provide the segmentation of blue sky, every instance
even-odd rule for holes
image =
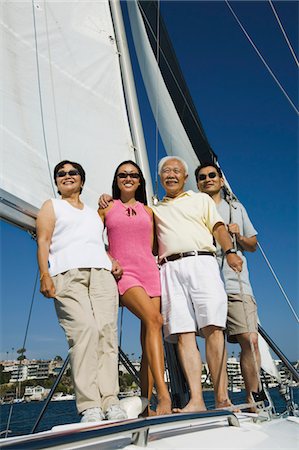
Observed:
[[[221,166],[235,193],[245,206],[258,233],[259,239],[298,315],[298,117],[258,57],[233,17],[225,2],[168,2],[161,2],[161,10],[192,96],[210,143],[218,157]],[[37,271],[35,241],[25,232],[1,221],[1,326],[0,359],[16,357],[15,349],[22,347]],[[298,69],[275,18],[268,2],[241,2],[230,3],[249,34],[294,103],[298,105]],[[259,317],[266,331],[279,345],[284,353],[292,360],[299,359],[299,343],[298,325],[264,261],[259,251],[248,256],[252,284],[259,307]],[[35,296],[26,346],[28,357],[49,358],[59,354],[64,357],[68,353],[64,335],[57,322],[52,301],[44,298],[37,292]],[[283,1],[274,5],[294,50],[298,54],[298,3]],[[154,154],[155,142],[155,127],[134,57],[132,58],[137,78],[137,88],[148,149]],[[125,353],[140,355],[138,321],[125,310],[124,314],[123,347]],[[229,351],[238,353],[238,346],[230,346]],[[160,157],[165,154],[160,144]],[[150,162],[154,172],[154,157]]]

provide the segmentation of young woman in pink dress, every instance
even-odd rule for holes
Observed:
[[[106,227],[109,243],[109,254],[120,263],[123,269],[123,274],[118,283],[118,287],[122,305],[126,306],[129,310],[141,320],[141,344],[142,348],[141,371],[141,394],[150,400],[154,383],[156,387],[158,399],[156,414],[166,414],[171,413],[171,402],[167,387],[164,381],[164,357],[161,331],[163,322],[160,310],[160,297],[161,293],[159,271],[152,252],[154,239],[154,226],[152,210],[146,204],[145,181],[141,170],[135,162],[129,160],[121,163],[116,169],[112,186],[113,199],[105,209],[99,209],[98,212]],[[148,413],[152,413],[149,408]]]

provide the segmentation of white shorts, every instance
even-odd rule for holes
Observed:
[[[225,329],[227,317],[227,296],[220,275],[218,263],[215,257],[207,255],[199,255],[187,257],[163,264],[160,271],[162,288],[162,312],[164,324],[164,337],[168,342],[177,343],[177,334],[189,332],[195,332],[199,335],[201,329],[209,325],[213,325]]]

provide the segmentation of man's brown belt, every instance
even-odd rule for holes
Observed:
[[[200,255],[205,255],[214,256],[216,255],[212,252],[206,251],[187,251],[189,252],[185,252],[171,255],[164,258],[158,263],[161,265],[162,265],[167,262],[172,261],[173,261],[186,257]]]

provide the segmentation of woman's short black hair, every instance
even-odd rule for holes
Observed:
[[[117,184],[117,174],[120,167],[125,164],[131,164],[137,169],[140,176],[139,183],[140,183],[136,191],[135,195],[135,199],[140,202],[146,205],[147,205],[146,190],[146,183],[142,172],[140,168],[134,161],[130,160],[126,160],[126,161],[121,162],[116,169],[115,172],[112,185],[112,195],[114,199],[120,199],[121,195],[120,189],[119,188]]]
[[[221,170],[219,166],[216,164],[212,162],[211,162],[202,163],[202,164],[196,168],[195,173],[196,182],[198,182],[198,179],[199,171],[204,168],[209,167],[214,167],[217,171],[218,174],[220,178],[223,178],[223,175]]]
[[[78,163],[67,160],[63,160],[56,165],[54,169],[54,181],[57,187],[57,182],[56,180],[58,171],[64,167],[64,165],[68,164],[73,166],[74,168],[78,170],[81,178],[82,184],[84,185],[86,177],[85,174],[85,172],[82,166]],[[81,186],[80,193],[81,195],[82,189],[82,188]],[[62,194],[59,192],[58,190],[58,194]]]

